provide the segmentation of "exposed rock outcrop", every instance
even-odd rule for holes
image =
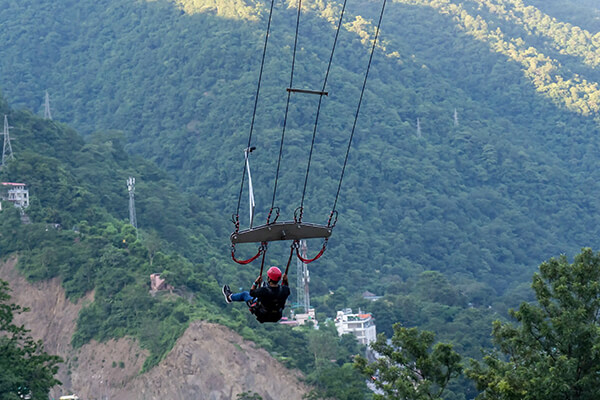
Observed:
[[[237,394],[246,391],[258,392],[265,400],[284,399],[300,399],[309,389],[299,382],[300,375],[286,369],[263,349],[256,348],[252,342],[245,341],[236,333],[220,325],[199,321],[192,323],[181,338],[177,342],[174,348],[160,364],[147,373],[138,377],[117,394],[118,399],[122,395],[132,399],[208,399],[212,400],[235,399]]]
[[[132,339],[126,338],[100,343],[93,341],[76,350],[72,348],[70,341],[76,326],[78,313],[86,303],[93,301],[92,293],[74,304],[67,299],[58,279],[32,284],[22,277],[15,268],[16,258],[0,263],[0,277],[10,283],[12,301],[31,310],[16,317],[15,323],[26,325],[35,339],[43,339],[47,353],[59,355],[65,359],[58,376],[63,385],[54,389],[51,394],[54,399],[65,393],[77,393],[83,400],[116,398],[123,399],[204,399],[215,400],[236,399],[238,392],[256,392],[265,400],[284,399],[299,400],[311,389],[301,382],[301,373],[287,369],[267,353],[228,328],[215,324],[202,321],[193,321],[163,361],[146,373],[140,374],[142,366],[148,354]]]

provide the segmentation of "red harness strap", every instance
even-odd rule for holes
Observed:
[[[314,258],[310,259],[306,259],[301,256],[298,247],[296,247],[296,254],[298,258],[301,261],[306,264],[308,264],[316,260],[321,257],[326,249],[328,238],[325,238],[323,245],[320,251]]]
[[[256,255],[255,254],[252,258],[245,260],[239,260],[235,258],[235,249],[234,251],[233,248],[231,253],[233,261],[234,261],[239,264],[244,265],[251,263],[253,261],[259,257],[261,253],[261,250],[258,251]]]
[[[235,244],[232,244],[231,256],[232,256],[233,261],[234,261],[239,264],[244,265],[248,264],[255,260],[262,254],[264,255],[266,253],[267,245],[266,243],[261,243],[261,245],[259,248],[257,253],[252,257],[246,260],[240,260],[236,259],[235,254]],[[261,267],[261,276],[262,274],[262,265]],[[263,264],[264,262],[264,256],[263,258]]]

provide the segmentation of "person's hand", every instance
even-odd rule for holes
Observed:
[[[289,286],[289,284],[287,274],[283,274],[282,279],[282,284],[288,286]]]
[[[261,284],[262,280],[262,276],[259,276],[255,281],[255,285],[258,286]]]

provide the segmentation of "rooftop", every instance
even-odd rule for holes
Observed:
[[[26,186],[26,184],[25,183],[21,183],[5,182],[1,182],[2,185],[7,186]]]

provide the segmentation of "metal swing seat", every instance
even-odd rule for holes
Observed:
[[[233,244],[242,243],[258,243],[285,240],[296,240],[316,238],[327,238],[331,236],[332,230],[332,226],[301,222],[290,221],[288,222],[275,222],[270,224],[266,224],[252,228],[235,232],[231,234],[230,239]]]

